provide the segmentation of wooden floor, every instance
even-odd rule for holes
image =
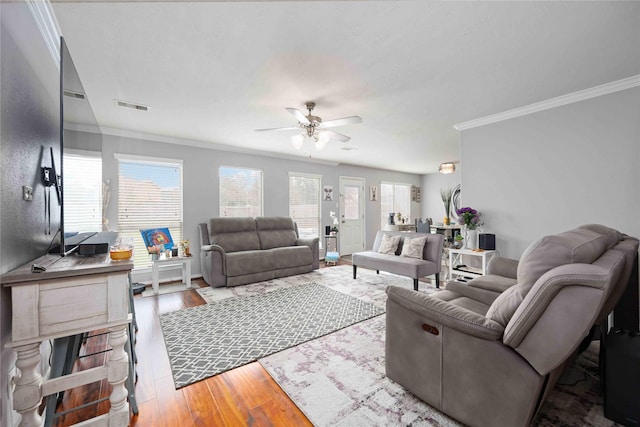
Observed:
[[[131,418],[131,425],[140,427],[185,426],[312,426],[303,414],[257,362],[223,373],[180,389],[175,389],[158,314],[206,304],[195,290],[186,291],[148,297],[135,296],[134,302],[139,329],[136,335],[137,373],[136,397],[140,414]],[[58,413],[97,399],[108,397],[111,386],[104,380],[66,392],[62,403],[57,409]],[[107,412],[110,403],[106,401],[57,417],[54,426],[67,426]],[[102,365],[109,353],[102,353],[97,355],[81,358],[75,364],[74,371]],[[81,351],[81,355],[107,349],[106,335],[89,338]],[[201,286],[206,286],[201,278],[192,282]]]

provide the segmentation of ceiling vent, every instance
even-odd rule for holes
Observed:
[[[83,93],[76,92],[68,90],[63,90],[64,96],[82,100],[86,99],[86,95]]]
[[[137,104],[125,101],[114,99],[114,103],[115,102],[117,106],[142,111],[148,111],[150,107],[145,105]]]
[[[357,150],[357,148],[352,147],[348,146],[345,146],[341,147],[341,150],[348,151]]]

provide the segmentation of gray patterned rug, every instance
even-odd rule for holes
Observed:
[[[384,313],[384,309],[362,300],[314,283],[308,283],[257,294],[209,302],[205,305],[162,314],[160,318],[176,388],[180,388],[195,382],[346,327]]]

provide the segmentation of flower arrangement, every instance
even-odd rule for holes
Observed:
[[[480,213],[476,210],[469,207],[464,207],[456,210],[456,214],[458,215],[460,224],[466,227],[471,230],[475,230],[478,226],[482,225],[480,217]]]
[[[190,251],[190,241],[188,240],[184,240],[179,242],[179,245],[182,250],[183,254],[183,256],[188,257],[190,257],[191,256]]]
[[[330,231],[334,233],[336,233],[338,232],[338,228],[339,220],[337,217],[335,212],[334,211],[330,211],[330,217],[332,221],[332,225]]]
[[[449,223],[450,214],[451,210],[452,194],[452,189],[448,188],[450,189],[441,189],[441,199],[442,199],[445,211],[445,215],[444,220],[445,225],[448,225]]]
[[[158,254],[160,253],[162,249],[161,246],[157,245],[153,245],[155,246],[148,246],[147,249],[149,254]]]

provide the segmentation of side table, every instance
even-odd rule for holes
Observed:
[[[339,257],[338,244],[338,239],[337,235],[325,235],[325,265],[336,265]],[[334,239],[335,251],[329,251],[329,242]]]
[[[460,276],[464,278],[473,278],[482,276],[487,274],[487,265],[491,258],[496,254],[496,250],[482,250],[460,249],[448,248],[449,256],[449,277],[452,281],[456,276]],[[455,267],[462,264],[462,256],[466,256],[481,257],[481,268],[465,267]]]
[[[192,257],[166,257],[162,254],[159,259],[152,260],[152,287],[155,294],[159,293],[159,272],[160,268],[175,268],[180,265],[182,272],[182,281],[186,286],[187,288],[191,288],[191,261]]]

